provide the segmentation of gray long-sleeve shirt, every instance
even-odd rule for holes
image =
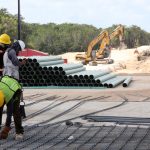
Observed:
[[[16,51],[13,49],[7,49],[5,53],[3,58],[4,64],[4,66],[3,75],[7,75],[13,77],[14,77],[14,78],[19,80],[19,64],[20,64],[16,54]]]
[[[16,52],[14,49],[12,49],[8,51],[8,58],[13,62],[11,63],[15,66],[19,66],[19,61],[17,57]]]

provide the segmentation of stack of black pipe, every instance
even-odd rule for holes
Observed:
[[[79,86],[98,87],[102,87],[105,80],[110,81],[111,81],[118,79],[114,77],[117,76],[113,74],[109,71],[91,70],[86,70],[84,66],[81,64],[62,64],[63,61],[59,60],[54,60],[46,62],[46,60],[45,59],[43,63],[43,58],[39,60],[34,58],[28,58],[26,64],[22,66],[19,68],[20,76],[20,81],[25,87],[34,86]],[[45,64],[52,64],[49,66],[45,66]],[[22,58],[18,60],[22,61],[24,59]],[[60,61],[60,64],[57,63]]]
[[[20,76],[20,81],[23,85],[24,86],[48,86],[52,85],[57,86],[66,85],[62,83],[66,77],[63,71],[58,71],[49,66],[50,67],[44,67],[40,66],[36,59],[29,59],[31,58],[27,59],[27,63],[19,68]],[[19,60],[22,61],[22,59]]]
[[[78,85],[83,86],[85,85],[81,84],[82,83],[77,81],[79,80],[75,80],[71,78],[68,76],[67,75],[65,71],[62,67],[53,66],[48,66],[43,67],[38,63],[36,59],[32,59],[28,58],[27,61],[27,63],[19,68],[20,76],[20,81],[23,85],[24,86],[74,86]],[[80,70],[86,70],[82,67],[78,67],[82,69]],[[22,59],[18,59],[21,61],[22,61]],[[68,70],[69,72],[69,68],[68,66]],[[66,68],[67,70],[67,67]]]

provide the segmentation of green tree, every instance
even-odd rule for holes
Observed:
[[[79,51],[84,52],[86,51],[89,44],[103,29],[101,28],[97,29],[96,27],[90,25],[82,24],[78,24],[66,23],[60,24],[50,23],[46,24],[30,23],[31,24],[24,22],[23,16],[21,19],[21,39],[25,41],[27,47],[43,51],[43,52],[47,52],[50,54],[60,54],[66,52],[72,52]],[[134,25],[130,27],[124,26],[125,28],[124,37],[124,41],[128,48],[132,48],[137,46],[146,45],[150,44],[150,33],[147,32],[143,30],[139,27],[135,25]],[[13,39],[17,39],[17,16],[12,14],[8,13],[6,9],[0,9],[0,33],[5,33],[9,34],[12,38]],[[111,42],[112,45],[117,48],[120,45],[119,38],[114,38]],[[111,27],[104,29],[106,30],[110,33],[119,25],[112,25]],[[94,49],[98,49],[99,46],[101,42],[99,42],[94,48]]]

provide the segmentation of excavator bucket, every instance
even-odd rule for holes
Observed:
[[[120,41],[120,43],[119,50],[124,49],[128,48],[127,47],[125,43],[123,42],[125,41]]]

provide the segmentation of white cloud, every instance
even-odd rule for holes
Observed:
[[[21,11],[22,15],[25,19],[25,21],[29,22],[46,23],[50,22],[59,23],[70,22],[70,23],[91,24],[99,28],[100,27],[107,27],[113,25],[111,24],[115,24],[122,23],[120,24],[130,25],[134,24],[138,26],[140,26],[144,29],[148,31],[150,31],[149,22],[148,24],[150,9],[150,1],[148,0],[93,0],[20,0],[21,2]],[[8,9],[8,11],[14,14],[17,14],[17,1],[19,0],[0,0],[0,7],[4,7]]]

